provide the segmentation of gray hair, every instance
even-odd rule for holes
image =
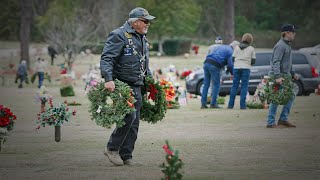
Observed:
[[[130,23],[132,23],[138,20],[140,18],[129,18],[128,21]]]

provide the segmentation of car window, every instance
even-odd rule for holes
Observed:
[[[270,53],[257,53],[256,56],[256,61],[254,65],[252,66],[261,66],[270,65],[270,61],[272,54]]]
[[[308,64],[308,61],[305,55],[298,53],[293,53],[292,56],[292,60],[293,64]]]

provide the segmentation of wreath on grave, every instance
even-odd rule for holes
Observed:
[[[282,84],[277,83],[276,81],[276,77],[273,75],[268,78],[267,77],[266,83],[264,87],[264,96],[268,102],[280,105],[283,105],[287,103],[294,95],[293,88],[292,77],[291,75],[283,74],[282,73],[281,78],[285,79],[282,82]]]
[[[115,89],[112,93],[105,88],[105,82],[98,82],[95,86],[91,87],[88,93],[88,98],[91,103],[89,109],[91,116],[92,120],[95,120],[96,124],[103,127],[109,128],[115,123],[118,127],[122,127],[125,123],[124,119],[126,115],[135,111],[134,103],[136,102],[132,93],[132,89],[125,83],[119,80],[115,80]]]

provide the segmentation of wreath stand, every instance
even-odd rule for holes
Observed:
[[[2,146],[5,140],[5,138],[0,138],[0,153],[2,150]]]
[[[60,142],[61,140],[61,126],[60,125],[56,125],[55,128],[55,140],[56,142]]]

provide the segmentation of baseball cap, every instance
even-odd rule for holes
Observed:
[[[147,10],[143,8],[139,7],[135,8],[129,13],[129,18],[141,18],[146,19],[150,21],[154,19],[155,19],[155,17],[149,14]]]
[[[297,27],[291,24],[284,24],[281,28],[281,32],[287,32],[285,31],[295,32],[297,28]]]
[[[221,36],[217,36],[216,39],[217,40],[222,40],[222,37]]]

